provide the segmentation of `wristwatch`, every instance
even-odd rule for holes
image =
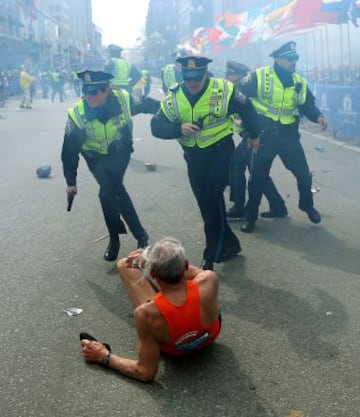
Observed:
[[[108,367],[109,366],[109,362],[111,353],[109,352],[104,356],[102,357],[101,361],[101,365],[104,365],[102,366]]]

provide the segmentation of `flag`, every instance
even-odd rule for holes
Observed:
[[[357,22],[357,21],[360,17],[360,1],[358,6],[355,1],[352,1],[352,4],[351,4],[348,12],[347,13],[348,16],[350,21],[355,25],[353,26],[359,27],[359,25]]]
[[[345,12],[349,10],[353,2],[353,0],[322,0],[321,5],[321,10],[322,10],[326,12],[336,13],[340,13]]]
[[[359,7],[360,2],[355,0],[322,0],[321,10],[333,13],[337,13],[338,17],[338,23],[345,23],[350,20],[357,28],[358,26],[357,20],[360,16]]]
[[[312,28],[315,28],[317,25],[326,23],[330,24],[339,23],[339,13],[335,13],[322,10],[323,0],[297,0],[292,3],[278,23],[274,28],[274,36],[279,37],[289,33],[297,32],[298,33],[305,32]]]

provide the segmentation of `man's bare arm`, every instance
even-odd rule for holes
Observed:
[[[186,280],[190,280],[195,278],[199,273],[204,272],[204,270],[194,265],[189,265],[187,270],[185,271],[184,275]]]
[[[128,377],[144,382],[152,381],[156,376],[160,354],[158,342],[154,338],[149,331],[146,317],[146,313],[142,307],[135,310],[135,316],[136,326],[138,333],[138,360],[128,359],[112,353],[110,354],[107,367]],[[102,359],[110,353],[106,347],[102,343],[86,340],[81,341],[83,349],[83,355],[86,362],[92,363],[103,364]]]

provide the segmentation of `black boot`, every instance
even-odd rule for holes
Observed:
[[[212,270],[214,269],[213,262],[209,260],[205,259],[203,259],[202,264],[201,262],[200,268],[204,270]]]
[[[253,232],[255,228],[255,224],[254,222],[246,221],[241,227],[241,231],[245,233],[251,233]]]
[[[232,221],[243,220],[246,216],[246,212],[244,208],[238,204],[235,203],[226,213],[226,216],[228,221]]]
[[[284,208],[276,209],[270,208],[270,210],[266,212],[261,212],[260,216],[264,218],[283,218],[287,216],[288,214],[286,207],[282,207]]]
[[[119,237],[120,236],[116,235],[114,236],[110,236],[110,240],[104,254],[104,259],[107,261],[115,261],[117,258],[119,252],[120,246],[120,242]]]
[[[220,262],[224,262],[229,260],[237,256],[242,250],[240,243],[237,239],[236,241],[234,241],[225,248],[222,253],[220,258]]]
[[[306,211],[307,214],[310,221],[313,223],[317,224],[321,222],[321,216],[319,212],[314,208],[314,207]]]

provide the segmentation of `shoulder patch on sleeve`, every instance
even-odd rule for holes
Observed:
[[[76,126],[75,124],[70,117],[69,117],[66,124],[65,130],[65,134],[66,136],[70,136],[73,131],[74,130]]]
[[[243,85],[246,85],[251,83],[252,79],[252,74],[250,73],[248,74],[242,78],[240,82],[242,86]]]
[[[242,92],[237,89],[235,89],[234,92],[234,97],[235,101],[237,101],[243,104],[245,103],[247,98],[246,97]]]
[[[176,83],[174,84],[169,87],[170,92],[171,91],[175,91],[180,87],[181,83]]]

